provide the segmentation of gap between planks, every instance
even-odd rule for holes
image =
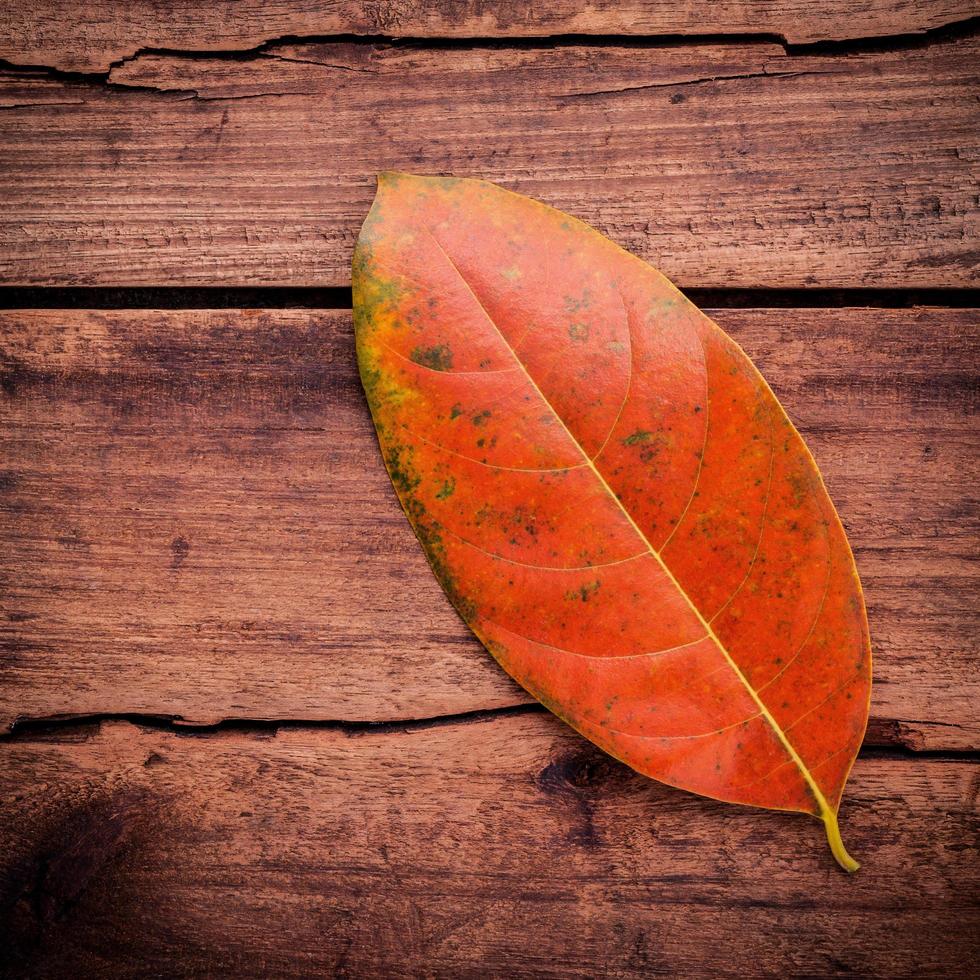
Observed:
[[[219,310],[276,309],[351,310],[352,295],[350,286],[151,286],[0,286],[0,310],[53,309],[78,310]],[[902,310],[923,307],[958,309],[980,309],[980,288],[877,288],[873,287],[835,288],[710,288],[681,285],[677,286],[691,302],[703,309],[816,309],[865,308]]]

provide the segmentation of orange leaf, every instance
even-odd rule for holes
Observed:
[[[814,815],[824,822],[834,856],[847,871],[858,868],[842,845],[835,814],[865,729],[870,695],[870,651],[862,593],[846,537],[811,456],[766,383],[741,349],[658,272],[572,217],[485,182],[384,173],[355,252],[353,278],[358,360],[389,474],[433,568],[459,613],[509,674],[562,719],[616,758],[657,780],[716,799]]]

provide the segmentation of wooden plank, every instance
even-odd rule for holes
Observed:
[[[226,718],[379,720],[429,717],[522,703],[527,700],[461,624],[431,575],[390,488],[356,374],[350,320],[347,312],[295,311],[11,311],[0,315],[3,551],[0,560],[4,684],[0,688],[0,720],[112,712],[172,715],[205,725]],[[977,384],[978,314],[974,310],[716,310],[715,317],[755,358],[814,450],[851,538],[867,594],[876,662],[871,740],[920,748],[977,748],[976,591]]]
[[[548,715],[528,715],[398,732],[366,733],[301,729],[253,736],[235,732],[191,737],[108,722],[88,733],[0,743],[0,901],[14,974],[37,977],[167,975],[200,976],[308,976],[421,977],[770,976],[959,977],[971,975],[978,955],[976,763],[861,757],[841,807],[844,835],[865,865],[849,879],[834,866],[817,823],[804,817],[735,807],[698,798],[642,778],[604,755]]]
[[[357,44],[281,45],[243,60],[144,54],[112,70],[109,86],[8,72],[0,77],[0,195],[0,282],[38,284],[348,284],[351,247],[373,196],[375,174],[382,169],[484,176],[582,217],[683,285],[706,287],[798,286],[959,287],[975,281],[980,231],[975,196],[980,145],[976,123],[977,38],[968,38],[905,50],[853,55],[790,56],[778,45],[472,47],[439,49]]]
[[[99,72],[147,47],[196,51],[247,51],[284,36],[383,35],[422,38],[529,38],[571,34],[640,36],[663,35],[750,34],[777,35],[793,44],[920,33],[976,16],[976,6],[966,0],[923,0],[896,4],[891,0],[829,0],[818,7],[800,0],[778,0],[764,4],[743,2],[715,3],[703,0],[668,3],[655,0],[594,0],[588,4],[551,0],[545,3],[486,3],[481,0],[419,0],[410,4],[380,4],[366,0],[344,0],[327,5],[311,0],[222,0],[203,6],[193,0],[172,0],[165,4],[143,0],[125,3],[40,0],[29,5],[17,0],[1,0],[0,19],[5,31],[0,39],[0,58],[15,64],[44,65],[71,71]]]

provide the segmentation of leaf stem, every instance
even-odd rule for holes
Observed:
[[[825,809],[822,816],[829,844],[834,857],[842,868],[849,873],[856,872],[861,865],[849,855],[843,844],[839,829],[836,813],[829,809]]]

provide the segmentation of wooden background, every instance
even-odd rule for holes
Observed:
[[[980,942],[977,548],[980,8],[965,0],[772,1],[415,1],[0,1],[0,968],[12,977],[274,976],[431,977],[811,976],[976,976]],[[864,866],[853,878],[835,868],[815,821],[712,803],[643,779],[594,749],[521,693],[463,627],[430,574],[385,476],[353,364],[349,255],[381,169],[483,176],[574,213],[660,268],[706,307],[757,361],[815,453],[853,544],[868,603],[876,668],[871,723],[841,810],[845,841]]]

